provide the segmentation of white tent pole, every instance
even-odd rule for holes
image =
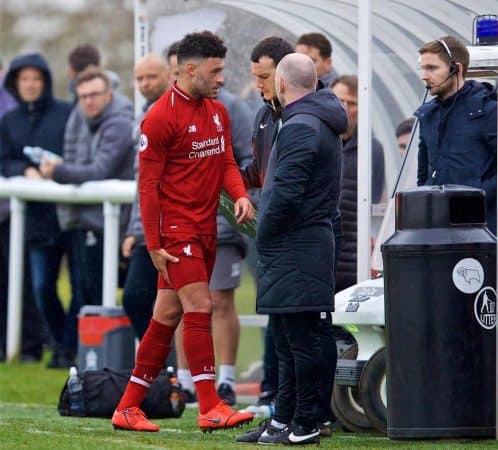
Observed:
[[[149,26],[148,15],[147,0],[134,0],[134,61],[135,63],[143,56],[150,51],[149,38]],[[135,85],[134,97],[135,111],[135,116],[138,116],[142,110],[145,100]]]
[[[371,119],[372,103],[371,99],[372,93],[371,85],[372,81],[372,4],[371,0],[358,1],[358,138],[357,193],[357,281],[361,282],[370,278],[370,252],[371,222],[371,146],[372,126]]]

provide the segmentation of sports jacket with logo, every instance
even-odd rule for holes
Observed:
[[[176,84],[157,101],[147,114],[141,126],[142,133],[139,148],[139,190],[142,218],[148,250],[161,248],[160,237],[166,233],[180,232],[216,235],[216,213],[222,186],[234,201],[247,195],[236,163],[233,156],[230,132],[230,121],[225,108],[220,102],[210,99],[195,99],[183,92]]]

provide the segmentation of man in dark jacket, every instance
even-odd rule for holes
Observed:
[[[332,220],[335,214],[339,197],[341,161],[341,144],[339,136],[347,127],[346,113],[335,96],[326,90],[315,91],[317,79],[313,61],[304,54],[292,54],[284,57],[277,67],[275,81],[278,98],[285,107],[282,114],[282,126],[270,155],[267,173],[260,200],[256,243],[259,257],[258,278],[257,312],[270,315],[279,365],[279,385],[275,405],[275,415],[257,442],[267,444],[302,444],[319,442],[318,420],[320,353],[320,336],[318,332],[321,312],[333,310],[334,288],[334,240]]]
[[[119,96],[119,101],[112,90],[110,81],[105,72],[99,68],[89,67],[78,75],[76,86],[80,107],[85,117],[86,126],[80,128],[75,141],[65,141],[64,150],[64,161],[45,161],[40,168],[43,175],[57,182],[79,184],[89,181],[112,179],[131,180],[134,174],[133,167],[134,154],[132,133],[133,111],[133,104],[123,96]],[[101,205],[70,205],[64,217],[63,229],[72,230],[73,247],[79,248],[82,292],[84,304],[102,304],[103,247],[104,218]],[[123,234],[129,218],[129,207],[122,207],[120,217]]]
[[[252,161],[243,167],[242,174],[247,187],[259,188],[263,186],[269,158],[274,136],[278,128],[280,113],[282,109],[275,92],[275,73],[277,65],[284,56],[293,52],[293,46],[285,40],[279,37],[272,36],[264,39],[256,45],[251,54],[251,71],[254,78],[256,87],[261,93],[264,103],[257,112],[254,120],[252,137],[253,147]],[[278,362],[275,351],[271,324],[265,328],[263,364],[263,377],[260,388],[261,392],[256,406],[268,405],[273,403],[278,386]],[[250,442],[258,438],[251,433],[247,433]]]
[[[336,293],[357,283],[357,185],[358,181],[357,172],[358,151],[357,136],[358,101],[357,92],[358,79],[356,75],[343,75],[334,80],[331,86],[332,90],[342,103],[348,115],[348,129],[342,134],[343,148],[341,183],[341,191],[339,203],[339,208],[341,215],[343,232],[341,250],[336,266]],[[380,203],[384,186],[384,156],[382,144],[372,136],[372,170],[371,193],[372,203]]]
[[[293,52],[293,47],[284,39],[277,37],[268,37],[258,43],[251,53],[251,70],[264,101],[255,118],[253,129],[253,158],[251,163],[245,167],[242,172],[246,185],[261,188],[264,182],[270,153],[275,136],[281,123],[280,118],[282,107],[277,97],[275,87],[275,75],[276,67],[283,57]],[[319,423],[322,436],[330,436],[332,432],[332,424],[336,420],[330,407],[337,356],[333,327],[331,321],[331,312],[323,311],[319,327],[321,347],[321,357],[319,361],[321,377],[320,384],[320,416]],[[269,406],[270,411],[277,393],[279,372],[271,322],[265,329],[263,372],[263,378],[261,384],[261,393],[255,406],[251,406],[247,409],[254,412],[260,412],[262,407]],[[236,439],[240,442],[256,442],[264,430],[265,424],[257,428],[250,430]],[[340,230],[340,218],[336,211],[334,215],[334,240],[337,249]]]
[[[13,60],[5,79],[5,86],[18,102],[19,106],[5,115],[0,123],[0,155],[2,171],[5,176],[18,176],[23,175],[31,179],[41,179],[38,164],[23,153],[24,146],[38,146],[49,150],[58,155],[62,155],[64,130],[65,124],[70,112],[70,104],[55,99],[52,93],[52,79],[50,70],[44,58],[39,54],[27,54]],[[54,203],[28,202],[26,217],[26,241],[28,249],[34,297],[49,326],[51,333],[57,344],[56,356],[60,351],[66,353],[66,359],[72,364],[76,348],[75,334],[71,330],[57,292],[56,287],[63,247]],[[34,323],[29,326],[36,327],[39,323]]]
[[[496,235],[496,182],[497,110],[497,95],[496,88],[487,83],[481,83],[474,81],[465,81],[469,60],[469,53],[464,44],[454,37],[448,36],[427,43],[420,47],[422,78],[434,99],[422,105],[414,114],[420,119],[420,137],[418,159],[418,185],[431,185],[458,184],[483,189],[486,194],[488,228]]]

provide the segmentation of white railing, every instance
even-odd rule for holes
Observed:
[[[116,302],[120,204],[133,202],[136,191],[136,183],[132,181],[125,181],[113,180],[88,182],[78,186],[74,185],[63,185],[47,180],[35,180],[22,177],[14,177],[8,179],[0,178],[0,198],[10,198],[11,209],[10,224],[10,250],[9,257],[7,339],[7,360],[12,361],[19,352],[20,346],[22,311],[22,295],[24,267],[24,241],[25,201],[52,201],[62,203],[93,204],[103,203],[104,225],[103,288],[103,297],[102,302],[104,306],[114,306]]]
[[[63,185],[47,180],[35,180],[22,177],[4,178],[0,177],[0,198],[10,198],[10,248],[9,259],[7,337],[7,360],[11,361],[18,355],[20,348],[22,312],[22,296],[24,267],[24,241],[25,201],[35,201],[84,204],[103,204],[104,224],[103,287],[102,305],[107,306],[114,306],[116,302],[119,232],[120,205],[133,202],[136,192],[136,183],[132,181],[110,180],[103,181],[87,182],[80,185]],[[267,316],[249,315],[240,317],[241,326],[266,326]]]

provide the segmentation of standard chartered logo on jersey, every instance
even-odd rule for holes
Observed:
[[[189,154],[189,159],[205,158],[206,157],[215,155],[220,154],[225,152],[225,140],[224,136],[214,138],[210,138],[206,140],[202,141],[192,141],[192,150]]]

